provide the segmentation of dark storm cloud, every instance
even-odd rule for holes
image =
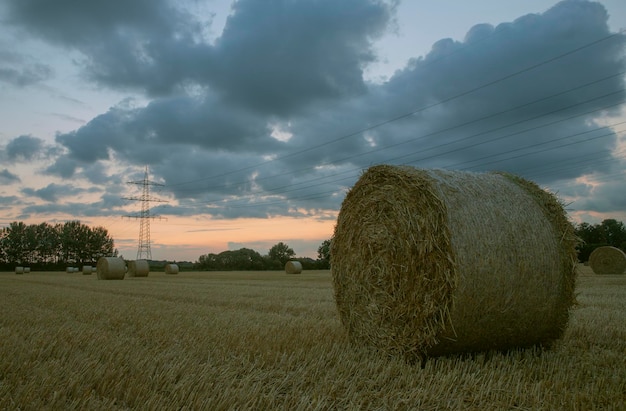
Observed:
[[[120,106],[111,108],[107,113],[97,116],[82,127],[72,132],[57,135],[56,140],[69,150],[67,157],[60,157],[57,162],[65,163],[70,160],[70,164],[58,164],[53,167],[62,172],[56,174],[67,175],[78,164],[89,164],[99,160],[109,160],[111,150],[132,164],[167,163],[169,159],[174,159],[179,169],[181,161],[190,161],[190,145],[198,150],[209,150],[219,154],[218,161],[223,168],[233,163],[223,160],[237,153],[252,153],[256,156],[281,150],[281,143],[270,136],[271,132],[265,118],[248,110],[226,104],[222,104],[214,98],[206,97],[201,99],[180,96],[157,99],[141,109]],[[204,167],[217,163],[205,156],[201,161]],[[179,145],[185,145],[183,150]]]
[[[166,0],[137,0],[129,2],[125,0],[89,1],[60,0],[52,2],[45,0],[7,0],[8,24],[23,28],[31,34],[63,47],[79,50],[86,57],[82,62],[89,77],[104,84],[122,87],[142,87],[153,93],[166,93],[186,76],[186,65],[195,62],[184,57],[189,50],[196,50],[194,35],[200,33],[201,27],[186,13],[174,7]]]
[[[345,161],[364,167],[377,162],[404,163],[428,167],[470,168],[475,170],[502,169],[523,174],[547,162],[615,148],[616,135],[598,128],[592,120],[603,114],[617,114],[624,100],[625,36],[621,34],[612,36],[608,29],[606,11],[600,4],[581,1],[567,1],[558,4],[544,14],[528,15],[496,27],[482,24],[471,29],[463,42],[445,39],[434,44],[431,52],[422,58],[416,58],[382,85],[371,85],[369,94],[356,105],[341,107],[337,115],[321,110],[308,117],[291,121],[295,137],[291,144],[305,148],[318,135],[318,141],[335,138],[336,142],[319,148],[319,157],[302,156],[290,158],[293,165],[309,160],[312,165],[322,157],[337,163]],[[556,171],[541,178],[545,182],[581,175],[574,169]],[[413,111],[412,115],[345,139],[341,137],[357,130],[385,122]],[[586,139],[590,142],[574,145],[566,145]],[[603,164],[596,164],[597,171],[606,170]]]
[[[242,0],[234,2],[224,30],[213,47],[202,38],[203,24],[187,13],[163,0],[89,2],[33,0],[9,0],[10,22],[52,42],[81,51],[85,57],[84,63],[88,76],[104,84],[116,87],[141,88],[153,95],[163,95],[181,87],[192,85],[209,86],[221,93],[226,100],[270,114],[286,114],[315,99],[333,98],[363,93],[366,89],[363,79],[363,67],[376,59],[371,43],[383,33],[391,17],[393,7],[379,0],[324,0],[315,2],[283,0],[265,2]]]
[[[13,161],[22,160],[32,160],[37,158],[44,153],[44,144],[43,140],[32,136],[23,135],[13,139],[5,146],[5,152],[8,159]]]
[[[241,0],[233,4],[233,14],[229,17],[222,35],[216,42],[217,74],[212,84],[231,99],[267,113],[288,113],[290,109],[319,98],[333,98],[361,94],[367,91],[363,79],[363,67],[377,59],[372,50],[372,41],[384,32],[391,17],[391,11],[388,5],[374,1],[350,0],[341,1],[327,0],[313,2],[301,1],[282,1],[260,2],[253,0]]]
[[[83,52],[86,73],[104,86],[140,89],[153,98],[142,108],[123,103],[98,116],[72,132],[57,134],[57,142],[67,151],[46,170],[64,178],[80,176],[95,184],[123,179],[107,176],[101,165],[111,160],[137,166],[149,164],[153,177],[166,183],[164,195],[174,196],[182,204],[162,207],[162,213],[188,215],[206,213],[221,217],[287,215],[305,215],[313,210],[338,208],[345,189],[353,184],[362,169],[377,163],[385,163],[472,170],[506,170],[549,184],[592,173],[612,173],[611,161],[592,162],[582,167],[571,167],[584,157],[610,153],[616,146],[617,134],[596,124],[601,116],[615,116],[623,105],[626,35],[609,33],[606,9],[599,3],[577,0],[563,1],[542,14],[530,14],[496,26],[481,24],[472,27],[463,40],[443,39],[435,43],[428,54],[413,59],[382,84],[367,83],[362,70],[376,58],[371,45],[393,22],[394,4],[372,0],[268,1],[241,0],[234,3],[223,32],[210,44],[203,36],[200,20],[164,1],[137,1],[126,11],[126,1],[89,3],[55,2],[53,11],[48,1],[9,1],[12,21],[47,40]],[[281,142],[271,136],[276,126],[292,137]]]
[[[12,173],[7,169],[6,168],[0,171],[0,183],[7,185],[15,183],[19,183],[21,181],[19,177],[19,176],[16,175]]]

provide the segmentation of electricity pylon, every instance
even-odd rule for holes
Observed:
[[[163,219],[161,216],[150,216],[150,202],[165,202],[167,201],[156,198],[150,196],[150,186],[163,186],[163,184],[159,184],[151,181],[148,178],[148,166],[146,166],[143,180],[133,181],[126,182],[129,184],[142,185],[142,193],[140,197],[125,197],[122,199],[137,201],[141,201],[141,211],[139,215],[134,215],[124,216],[127,218],[134,218],[140,220],[139,240],[138,243],[137,260],[142,259],[150,260],[152,257],[151,253],[150,230],[150,219]]]

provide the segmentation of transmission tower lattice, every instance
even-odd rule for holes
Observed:
[[[140,197],[123,197],[123,199],[137,201],[141,201],[141,213],[138,215],[130,215],[124,217],[139,219],[140,221],[139,239],[138,244],[137,259],[152,259],[151,251],[150,228],[150,219],[165,219],[163,217],[150,215],[150,203],[153,202],[168,202],[167,201],[156,198],[150,196],[150,186],[163,186],[165,185],[150,181],[148,177],[148,167],[146,166],[143,180],[133,181],[126,182],[129,184],[133,184],[142,186],[142,193]]]

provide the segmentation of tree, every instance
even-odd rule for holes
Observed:
[[[99,258],[105,256],[112,256],[116,255],[116,251],[114,249],[114,241],[109,235],[107,230],[102,227],[94,227],[89,233],[89,239],[87,243],[85,252],[86,258],[84,261],[90,260],[95,261]]]
[[[295,256],[295,251],[287,245],[280,241],[279,243],[271,247],[268,254],[269,258],[272,260],[280,262],[282,265],[286,264],[289,260]]]
[[[4,236],[3,247],[7,262],[22,264],[27,262],[28,251],[25,239],[26,239],[26,234],[27,226],[22,222],[11,222],[8,228],[4,228]]]
[[[626,239],[626,228],[622,222],[614,219],[606,219],[601,222],[599,229],[603,236],[604,241],[611,246],[615,247],[619,247]]]
[[[330,266],[330,247],[332,239],[327,239],[329,240],[324,240],[320,246],[318,248],[318,259],[320,263],[320,268],[329,268]]]
[[[588,260],[590,254],[597,248],[601,246],[611,246],[619,248],[626,252],[626,228],[623,223],[613,219],[605,219],[599,224],[590,224],[585,222],[578,224],[575,228],[575,234],[583,241],[577,248],[579,261],[583,262]]]

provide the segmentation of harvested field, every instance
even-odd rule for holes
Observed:
[[[624,409],[626,384],[626,275],[593,275],[588,267],[582,267],[577,284],[578,301],[563,338],[548,352],[537,349],[435,358],[423,364],[411,364],[351,345],[337,313],[329,271],[307,271],[297,276],[286,276],[284,271],[204,273],[182,272],[175,276],[157,272],[145,278],[128,278],[123,281],[97,281],[94,276],[35,272],[20,277],[11,272],[0,272],[0,409],[65,409],[114,410],[137,409],[313,409],[322,410],[353,409],[434,410],[438,409],[523,410],[584,409]]]

